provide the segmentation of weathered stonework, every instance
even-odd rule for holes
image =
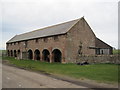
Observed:
[[[76,63],[88,62],[89,64],[100,63],[109,63],[116,64],[120,64],[120,61],[118,57],[120,56],[116,55],[86,55],[84,56],[78,56],[77,61],[76,59]]]

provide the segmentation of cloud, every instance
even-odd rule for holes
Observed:
[[[14,36],[14,35],[30,31],[44,27],[60,23],[71,20],[79,18],[83,16],[85,16],[85,18],[90,25],[93,30],[98,37],[109,44],[117,48],[117,29],[118,31],[117,21],[118,17],[117,16],[117,2],[118,0],[101,1],[95,0],[98,2],[96,2],[93,0],[95,2],[89,2],[78,0],[59,0],[61,1],[55,0],[38,0],[23,0],[4,0],[2,6],[2,13],[3,19],[2,23],[3,29],[3,37],[6,37],[6,39],[3,38],[3,47],[5,47],[5,42]],[[109,37],[112,35],[112,38]]]

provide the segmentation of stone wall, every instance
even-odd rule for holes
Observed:
[[[77,57],[77,61],[75,62],[80,63],[85,61],[91,64],[94,63],[107,63],[120,64],[120,61],[118,57],[120,56],[116,55],[98,55],[92,56],[88,55],[90,56],[86,56],[82,55],[84,56],[79,56]]]
[[[43,54],[42,55],[43,50],[47,49],[48,50],[50,54],[50,58],[53,58],[52,57],[52,51],[56,49],[59,49],[61,51],[62,55],[62,63],[66,62],[65,59],[65,54],[64,56],[65,52],[65,48],[66,38],[66,34],[61,35],[63,34],[59,35],[58,36],[58,40],[54,40],[54,38],[55,36],[48,37],[42,38],[37,38],[38,41],[36,43],[36,39],[27,40],[27,45],[25,48],[25,41],[19,41],[19,44],[17,41],[14,45],[14,43],[8,45],[8,43],[6,49],[13,52],[13,57],[14,55],[14,50],[15,50],[17,54],[19,49],[20,51],[20,56],[19,58],[23,59],[27,58],[24,56],[27,54],[23,55],[23,52],[28,52],[28,50],[32,50],[33,54],[33,59],[34,61],[35,53],[34,54],[35,50],[39,50],[40,52],[40,59],[42,62],[42,58]],[[52,59],[50,59],[51,61],[49,62],[53,62]],[[44,39],[47,39],[47,41],[44,41]]]
[[[68,37],[66,41],[66,46],[67,54],[66,58],[68,62],[73,62],[73,64],[76,60],[76,56],[77,56],[79,52],[80,46],[82,46],[81,51],[82,54],[87,55],[95,55],[95,49],[90,49],[89,47],[93,46],[94,48],[95,46],[95,39],[96,37],[92,30],[88,24],[85,19],[82,19],[78,22],[68,31],[67,36]]]

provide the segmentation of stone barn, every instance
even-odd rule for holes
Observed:
[[[76,57],[79,55],[89,55],[112,54],[112,47],[96,37],[90,26],[88,24],[84,18],[83,16],[82,18],[59,24],[47,27],[29,32],[18,35],[15,36],[6,43],[7,55],[11,57],[15,57],[19,59],[27,59],[43,61],[50,62],[59,62],[63,63],[72,62],[76,62]]]

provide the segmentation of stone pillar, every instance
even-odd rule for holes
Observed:
[[[35,55],[33,51],[32,50],[33,55],[33,59],[31,60],[35,60]]]
[[[20,59],[22,59],[22,50],[20,53]]]
[[[61,63],[65,63],[65,53],[63,49],[62,54],[61,60],[62,58]]]
[[[50,54],[49,59],[50,59],[50,63],[54,62],[53,59],[52,48],[53,47],[49,47],[49,49],[48,49]]]
[[[20,59],[20,52],[17,51],[17,59]]]
[[[15,57],[15,54],[13,49],[12,54],[13,52],[13,57]]]
[[[54,62],[53,61],[53,55],[54,54],[50,53],[50,63]]]
[[[43,61],[43,56],[41,51],[40,56],[40,61]]]

